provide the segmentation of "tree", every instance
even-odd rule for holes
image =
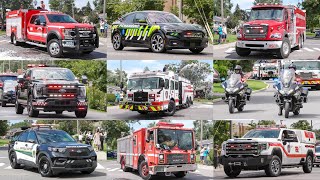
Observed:
[[[81,9],[84,15],[87,16],[90,14],[91,14],[92,10],[90,2],[88,1],[86,5],[87,6],[82,7]]]
[[[270,125],[276,125],[276,122],[273,120],[259,120],[258,123],[254,123],[252,120],[251,123],[248,124],[252,127],[249,129],[254,129],[258,126],[256,125],[265,125],[269,126]]]
[[[231,61],[217,60],[215,61],[214,62],[214,69],[218,71],[220,73],[220,77],[222,77],[226,78],[228,76],[228,72],[229,70],[233,70],[236,65],[240,65],[242,68],[243,72],[248,72],[252,71],[253,63],[254,65],[254,60],[239,60]]]
[[[291,123],[291,127],[295,129],[307,130],[311,130],[311,128],[310,123],[306,120],[300,120],[296,122],[292,124]]]
[[[19,128],[24,127],[28,127],[32,125],[32,121],[26,120],[22,121],[17,123],[11,124],[10,129]]]
[[[116,146],[117,139],[125,136],[129,135],[130,129],[126,121],[114,120],[111,120],[107,121],[103,121],[102,124],[103,130],[104,128],[107,134],[106,137],[106,142],[109,147],[113,150],[117,147]]]
[[[259,3],[265,3],[272,4],[276,3],[281,4],[282,2],[282,0],[256,0],[252,3],[255,5]]]
[[[219,121],[214,121],[213,130],[214,140],[214,144],[218,144],[219,146],[225,141],[229,139],[230,135],[229,126],[230,128],[230,123],[229,121],[221,120],[217,120]]]
[[[308,30],[309,29],[311,29],[312,32],[315,28],[320,26],[320,17],[319,13],[320,9],[320,2],[317,0],[307,0],[302,2],[302,8],[307,12],[306,14],[307,18],[306,16],[307,21],[306,21]]]
[[[144,72],[150,71],[150,69],[146,66],[143,71]]]
[[[203,140],[205,140],[212,139],[214,135],[213,121],[203,120]],[[199,120],[195,120],[197,121],[193,121],[194,129],[196,135],[196,139],[200,140],[201,134],[201,121]]]
[[[212,5],[217,3],[217,1],[211,0],[184,0],[183,3],[183,14],[192,19],[198,24],[203,25],[208,22],[208,23],[212,21],[211,20],[215,11],[216,10],[212,8]],[[231,0],[227,0],[225,1],[229,1]]]
[[[8,129],[9,125],[8,126],[8,121],[6,120],[1,120],[0,123],[0,136],[4,136],[6,133]]]
[[[177,17],[179,14],[179,10],[177,6],[175,5],[174,5],[170,8],[170,12],[176,15]]]

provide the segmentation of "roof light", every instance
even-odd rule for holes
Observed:
[[[160,126],[175,127],[183,127],[184,125],[185,124],[179,123],[173,123],[163,122],[159,122],[155,125]]]

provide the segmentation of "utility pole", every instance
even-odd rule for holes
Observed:
[[[72,15],[74,19],[75,17],[74,6],[74,2],[72,2]]]
[[[183,0],[179,0],[178,11],[179,9],[179,17],[183,22],[183,16],[182,12]]]
[[[103,11],[103,20],[107,19],[106,18],[106,0],[104,0]]]
[[[224,4],[223,0],[220,0],[221,4],[221,15],[222,23],[225,24],[224,17],[224,7],[223,2]]]
[[[203,143],[203,120],[200,120],[200,127],[201,125],[200,130],[200,139],[201,145],[200,143],[201,147]]]
[[[229,129],[230,133],[230,139],[234,138],[233,137],[233,124],[231,119],[230,121],[230,125]]]
[[[122,60],[120,60],[120,86],[122,83]]]
[[[77,134],[80,135],[79,122],[79,120],[77,120]]]

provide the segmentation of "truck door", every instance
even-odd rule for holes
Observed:
[[[25,149],[25,144],[27,140],[28,135],[28,131],[26,131],[22,133],[21,134],[18,138],[19,139],[15,142],[14,147],[14,149],[16,153],[16,156],[17,160],[22,160],[20,159],[25,160],[26,158],[26,153],[27,153]]]
[[[179,104],[180,104],[180,100],[179,91],[179,86],[178,81],[175,81],[175,99],[178,99],[179,100]]]
[[[165,108],[166,111],[168,108],[168,103],[170,102],[170,97],[169,99],[170,93],[170,86],[169,88],[170,84],[170,83],[168,79],[165,79],[164,95],[164,100],[162,101],[167,102],[169,102],[166,104],[164,104]]]
[[[128,42],[132,42],[132,38],[134,38],[130,35],[133,35],[134,30],[136,29],[133,22],[135,17],[135,13],[132,13],[124,17],[120,24],[119,29],[120,33],[124,40],[124,41]]]
[[[175,87],[174,89],[175,81],[174,80],[170,80],[170,93],[169,100],[171,98],[176,99],[175,96]]]
[[[133,137],[133,150],[132,155],[133,153],[133,158],[128,158],[130,159],[129,162],[130,165],[134,165],[133,166],[134,169],[138,169],[138,162],[139,156],[138,152],[139,150],[139,146],[141,146],[141,143],[139,143],[141,139],[137,137],[139,137],[136,133]]]
[[[34,131],[30,131],[28,135],[27,140],[25,143],[26,150],[28,150],[28,154],[26,154],[26,159],[24,160],[26,160],[35,164],[36,164],[36,154],[37,144],[37,140],[36,135]]]
[[[282,164],[285,165],[296,164],[297,159],[301,160],[298,158],[296,158],[296,147],[297,143],[295,141],[293,137],[295,135],[293,131],[285,130],[282,133],[283,152]]]
[[[301,159],[304,154],[302,152],[302,148],[297,136],[296,132],[294,131],[288,131],[289,138],[291,139],[290,146],[291,148],[292,158],[290,158],[290,161],[294,164],[299,164]]]
[[[289,39],[291,46],[295,45],[296,43],[296,33],[295,35],[296,31],[295,27],[296,21],[295,16],[293,10],[294,12],[294,10],[290,8],[291,9],[285,9],[284,14],[285,12],[284,16],[285,15],[284,17],[286,22],[286,28],[289,34]]]
[[[18,98],[19,102],[25,104],[27,103],[28,93],[29,86],[31,81],[31,72],[32,71],[28,70],[27,71],[23,78],[24,78],[24,81],[21,83],[19,83],[17,93],[17,97],[15,98]]]

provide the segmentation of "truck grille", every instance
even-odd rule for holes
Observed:
[[[301,72],[300,75],[302,79],[311,79],[312,77],[312,72],[306,73],[305,72]]]
[[[89,154],[89,149],[87,148],[69,148],[67,149],[68,151],[70,156],[75,157],[84,156],[88,156]]]
[[[69,85],[47,85],[46,87],[46,91],[45,89],[44,94],[48,95],[52,94],[57,95],[61,95],[65,94],[69,95],[73,95],[73,97],[77,96],[78,92],[78,88],[77,86]]]
[[[184,154],[168,154],[167,157],[167,163],[170,164],[180,164],[189,163],[187,162],[188,160],[188,155]]]
[[[226,146],[226,155],[258,155],[258,143],[256,142],[233,142],[231,143],[227,143]]]
[[[147,102],[148,100],[148,92],[134,92],[134,101],[137,102]]]
[[[267,25],[244,25],[244,34],[245,38],[266,38],[268,27]]]

